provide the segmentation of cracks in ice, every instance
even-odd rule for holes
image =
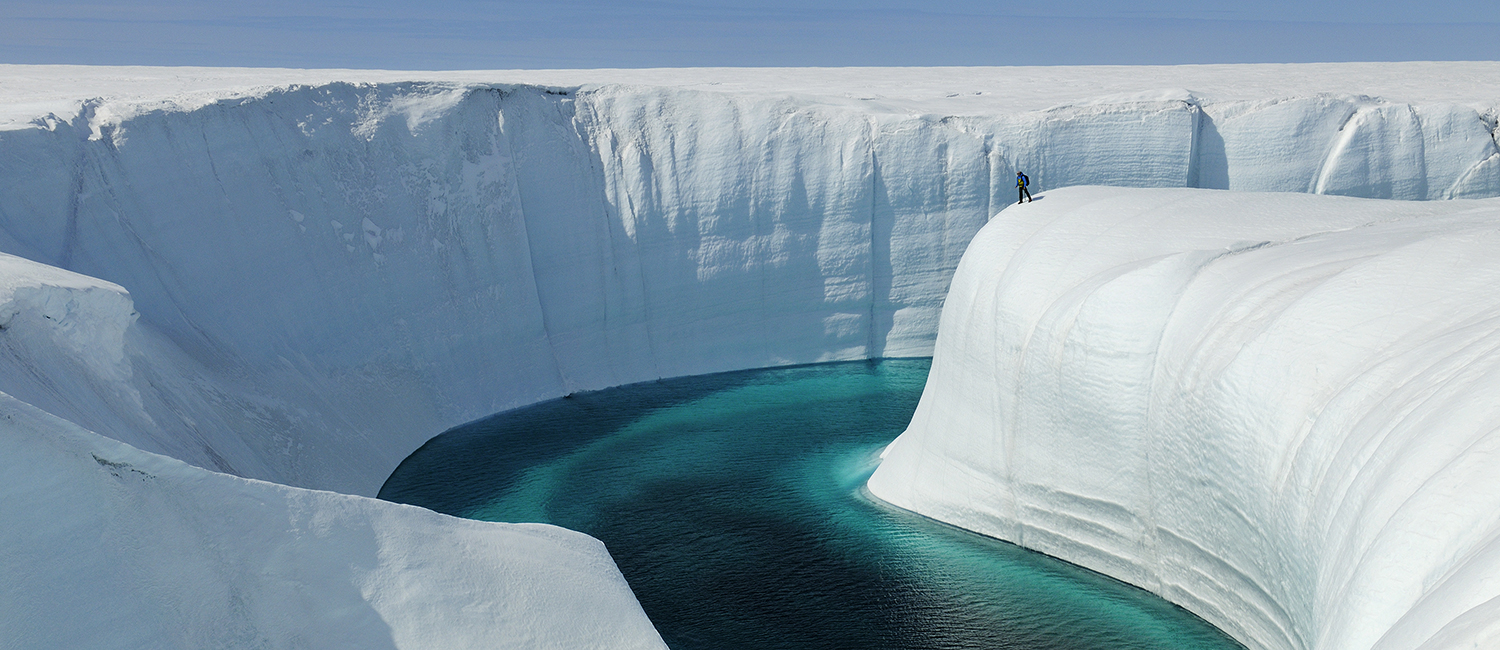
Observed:
[[[102,457],[95,453],[91,453],[92,458],[102,467],[106,469],[109,473],[117,478],[128,478],[155,479],[156,476],[135,468],[128,463],[111,461]],[[130,474],[137,475],[132,477]]]
[[[204,155],[207,160],[210,172],[225,202],[226,206],[232,205],[229,192],[224,183],[218,171],[212,152],[212,146],[207,137],[207,130],[202,128],[199,132],[204,144]]]
[[[1336,132],[1337,136],[1324,156],[1317,175],[1313,179],[1308,191],[1314,194],[1325,194],[1327,186],[1338,167],[1344,153],[1358,133],[1359,129],[1358,124],[1354,120],[1364,112],[1360,107],[1350,104],[1347,111]]]
[[[575,391],[572,383],[564,374],[563,367],[552,332],[549,315],[544,303],[542,286],[537,277],[535,241],[531,235],[521,188],[512,166],[508,171],[510,189],[515,197],[515,207],[523,237],[526,241],[527,265],[533,292],[536,298],[540,321],[560,390],[565,394],[570,394]],[[518,160],[511,144],[509,135],[504,128],[503,108],[497,98],[497,123],[491,137],[491,146],[494,151],[504,146],[506,155],[513,161]]]
[[[77,244],[81,204],[85,185],[85,178],[89,146],[91,141],[92,125],[101,100],[91,99],[84,102],[71,124],[74,136],[71,192],[69,196],[64,235],[60,252],[58,267],[70,268]]]

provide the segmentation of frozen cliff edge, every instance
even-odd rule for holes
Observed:
[[[1500,639],[1500,404],[1500,292],[1500,200],[1407,203],[1318,196],[1092,188],[1051,191],[1046,200],[1005,210],[974,238],[955,275],[941,322],[930,378],[911,425],[890,447],[868,487],[883,500],[973,530],[1018,543],[1145,587],[1192,610],[1254,648],[1380,649],[1491,647]]]
[[[106,438],[0,392],[0,474],[6,482],[0,502],[0,609],[7,644],[17,647],[162,648],[259,647],[658,649],[665,647],[601,543],[583,534],[537,524],[496,524],[464,520],[369,498],[295,488],[212,472]],[[116,285],[0,253],[0,375],[33,377],[44,390],[28,398],[57,412],[140,411],[141,396],[129,390],[131,371],[125,352],[136,316],[129,295]]]
[[[409,73],[362,72],[0,66],[10,103],[0,109],[0,250],[127,287],[141,315],[125,345],[130,377],[115,393],[140,395],[137,402],[55,390],[32,377],[0,377],[0,389],[25,400],[40,395],[84,428],[206,468],[297,486],[372,495],[396,464],[434,433],[465,421],[571,392],[659,378],[783,364],[930,353],[947,281],[970,238],[1012,196],[1014,171],[1024,169],[1041,189],[1080,184],[1304,191],[1410,200],[1500,195],[1500,153],[1493,136],[1500,102],[1500,64],[1423,64],[860,70]],[[1395,80],[1390,99],[1349,93]],[[1188,84],[1196,90],[1155,90],[1168,83]]]

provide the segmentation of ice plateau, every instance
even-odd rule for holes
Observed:
[[[1500,196],[1500,63],[952,69],[541,71],[459,73],[0,66],[0,254],[0,378],[9,461],[4,506],[14,544],[0,545],[0,565],[17,575],[0,594],[3,629],[40,640],[65,613],[129,602],[141,623],[121,629],[119,645],[197,646],[220,630],[285,648],[359,624],[384,623],[381,642],[407,647],[491,644],[618,647],[661,644],[601,549],[561,531],[474,524],[348,495],[372,495],[398,462],[437,431],[493,412],[574,392],[664,377],[792,363],[932,353],[947,284],[973,236],[1012,198],[1014,172],[1024,169],[1040,189],[1092,185],[1295,192],[1418,200]],[[1284,207],[1242,213],[1245,224],[1318,221],[1341,200],[1294,195]],[[1292,621],[1284,638],[1214,621],[1254,643],[1333,647],[1312,622]],[[556,589],[576,591],[608,624],[596,633],[561,625],[575,610],[546,606]],[[542,577],[570,560],[589,570],[562,581]],[[80,567],[110,567],[95,590]],[[1084,191],[1046,194],[1059,207]],[[948,506],[905,501],[925,513]],[[456,582],[452,598],[428,597]],[[439,623],[458,636],[427,635]]]

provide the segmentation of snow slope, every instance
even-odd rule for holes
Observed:
[[[463,520],[372,499],[298,489],[210,472],[102,438],[0,393],[0,471],[9,483],[0,505],[0,564],[7,574],[0,587],[5,646],[19,648],[599,648],[664,648],[602,544],[583,534],[538,524],[503,525]]]
[[[0,503],[0,623],[6,647],[171,648],[664,648],[602,544],[586,535],[544,525],[479,523],[367,498],[294,488],[207,471],[106,438],[0,392],[0,473],[6,484]],[[33,376],[57,392],[47,406],[106,409],[142,400],[131,389],[131,367],[121,351],[135,317],[128,294],[115,285],[0,253],[0,374]]]
[[[1148,588],[1190,609],[1255,648],[1489,648],[1500,641],[1500,558],[1500,341],[1500,201],[1398,202],[1288,194],[1078,187],[1049,192],[1045,200],[1005,210],[975,237],[952,282],[926,391],[908,430],[891,445],[868,486],[880,498],[951,523],[1025,545]]]

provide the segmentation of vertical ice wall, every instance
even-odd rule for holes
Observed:
[[[929,353],[949,276],[972,235],[1011,197],[1015,170],[1023,169],[1043,188],[1080,184],[1223,187],[1429,198],[1500,193],[1500,161],[1487,119],[1472,108],[1393,105],[1367,98],[1314,97],[1214,104],[1182,90],[1094,100],[1037,112],[946,116],[863,110],[802,97],[629,86],[559,89],[410,83],[371,85],[332,84],[226,99],[189,110],[86,102],[77,116],[46,116],[25,129],[0,131],[0,244],[9,252],[109,280],[129,289],[141,316],[126,338],[138,406],[101,406],[87,395],[48,389],[36,380],[8,378],[0,389],[48,407],[88,428],[210,468],[283,482],[367,494],[422,440],[447,426],[546,397],[660,377],[798,362]]]
[[[1047,200],[1003,212],[976,237],[953,280],[926,389],[910,427],[890,447],[868,486],[878,497],[944,521],[1021,544],[1140,585],[1194,611],[1254,648],[1364,649],[1490,647],[1500,641],[1500,514],[1500,413],[1493,398],[1500,377],[1499,200],[1414,203],[1263,193],[1071,188],[1050,193]]]
[[[332,85],[222,102],[189,112],[151,111],[117,122],[95,104],[71,121],[43,120],[36,129],[0,132],[0,146],[19,162],[0,170],[0,226],[18,253],[127,286],[143,318],[128,339],[140,406],[100,408],[84,394],[58,393],[16,377],[3,388],[24,399],[40,399],[79,424],[207,467],[295,484],[370,494],[403,455],[444,426],[545,397],[659,377],[820,360],[928,353],[946,281],[969,238],[993,210],[995,181],[1011,168],[988,138],[937,118],[862,114],[792,101],[662,89],[602,88],[578,97],[566,90]],[[1111,146],[1144,162],[1182,136],[1137,120],[1137,137]],[[1180,162],[1136,168],[1117,180],[1142,184],[1180,183]],[[1164,143],[1138,152],[1142,139]]]

